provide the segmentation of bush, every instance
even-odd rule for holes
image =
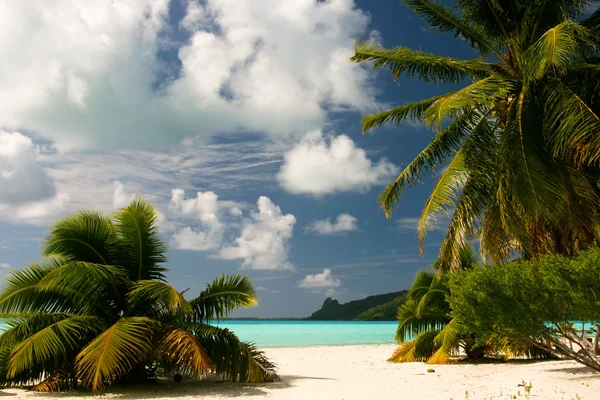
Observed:
[[[600,365],[592,354],[592,350],[584,337],[579,336],[571,326],[570,321],[577,320],[597,323],[600,319],[600,249],[593,249],[571,259],[554,255],[546,256],[538,260],[513,262],[505,265],[479,266],[450,275],[449,283],[452,294],[448,299],[452,310],[451,314],[466,330],[482,340],[490,342],[497,336],[512,338],[534,345],[541,349],[573,359],[600,371]],[[578,352],[561,341],[564,336],[584,350]]]

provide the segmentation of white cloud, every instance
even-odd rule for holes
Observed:
[[[0,188],[0,203],[12,205],[18,205],[23,203],[44,200],[53,197],[56,193],[54,182],[38,162],[39,150],[30,138],[16,132],[8,132],[0,130]]]
[[[354,231],[358,229],[357,223],[357,219],[351,215],[346,213],[344,213],[337,216],[335,223],[331,223],[331,221],[328,217],[327,219],[314,221],[305,227],[305,231],[323,235],[331,235],[350,231]]]
[[[138,146],[141,138],[145,144],[179,143],[184,137],[221,132],[243,131],[264,132],[277,136],[286,136],[322,127],[328,118],[328,110],[348,109],[363,110],[374,107],[373,93],[368,88],[371,75],[364,66],[348,62],[355,38],[368,34],[369,17],[350,0],[309,1],[305,0],[190,0],[180,26],[169,26],[169,4],[186,4],[177,0],[138,0],[92,2],[85,0],[34,0],[28,1],[0,0],[0,24],[3,28],[0,50],[3,66],[0,72],[0,126],[31,131],[43,138],[53,140],[60,149],[94,146]],[[180,30],[190,36],[181,42],[174,41],[168,34]],[[178,57],[176,61],[160,58],[162,49]]]
[[[229,209],[230,214],[237,217],[242,216],[243,212],[242,211],[239,207],[233,207]]]
[[[188,226],[182,228],[173,235],[171,243],[178,249],[203,251],[212,250],[217,250],[221,245],[223,230],[224,227],[219,218],[220,209],[217,195],[213,191],[202,192],[198,192],[196,198],[185,199],[185,194],[183,189],[173,189],[172,196],[169,205],[169,211],[181,217],[190,217],[199,221],[200,227],[195,230]]]
[[[135,194],[130,193],[127,191],[122,183],[118,181],[114,181],[114,185],[115,187],[113,195],[113,206],[116,208],[122,208],[128,206],[135,197]]]
[[[269,198],[262,196],[257,200],[258,210],[250,213],[250,218],[241,218],[242,210],[235,202],[218,200],[218,196],[213,192],[198,192],[196,197],[186,199],[183,189],[173,189],[167,217],[175,227],[171,240],[171,245],[180,250],[206,251],[216,258],[235,260],[241,260],[243,268],[257,270],[292,270],[293,266],[288,261],[289,242],[293,233],[293,227],[296,221],[295,217],[290,214],[284,215],[279,208]]]
[[[332,296],[339,293],[338,288],[342,287],[342,282],[339,278],[335,278],[332,273],[331,269],[324,268],[322,273],[310,274],[306,275],[306,277],[297,284],[301,288],[311,289],[312,293],[323,293],[327,296]]]
[[[384,158],[375,164],[370,160],[364,150],[357,147],[353,141],[345,135],[325,139],[320,132],[316,131],[305,136],[301,142],[284,155],[284,162],[278,175],[278,179],[282,187],[289,192],[299,194],[310,194],[316,196],[321,196],[337,192],[358,191],[368,190],[374,185],[380,185],[395,175],[398,168]]]
[[[2,268],[6,269],[11,267],[10,264],[6,263],[0,263],[0,268]]]
[[[234,241],[233,245],[222,248],[219,253],[219,257],[225,259],[243,259],[242,267],[257,270],[290,270],[294,268],[288,261],[288,243],[292,236],[294,224],[296,220],[293,214],[284,215],[279,207],[274,204],[268,197],[262,196],[257,200],[258,212],[251,212],[251,219],[244,223],[241,233]]]
[[[38,224],[45,224],[63,213],[70,199],[66,193],[58,192],[55,186],[55,182],[39,162],[39,149],[30,138],[17,132],[7,132],[0,129],[0,220]]]

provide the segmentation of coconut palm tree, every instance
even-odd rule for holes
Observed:
[[[454,269],[458,268],[460,248],[473,236],[481,238],[481,251],[487,260],[501,262],[511,258],[517,250],[525,259],[546,252],[554,252],[569,255],[594,243],[600,236],[598,179],[600,175],[600,13],[598,0],[455,0],[455,7],[448,7],[435,0],[401,0],[433,29],[454,35],[471,46],[479,56],[470,60],[460,60],[402,47],[387,49],[368,43],[357,43],[353,62],[372,62],[373,68],[391,70],[393,78],[420,79],[426,82],[461,85],[457,90],[427,99],[398,106],[386,111],[363,117],[363,132],[388,123],[424,122],[437,133],[430,143],[386,188],[379,198],[388,218],[406,187],[417,184],[425,171],[436,176],[436,169],[443,168],[424,207],[418,226],[420,245],[438,214],[447,212],[453,214],[439,254],[443,268]]]
[[[74,386],[79,382],[95,391],[118,381],[130,381],[144,377],[149,369],[161,368],[166,373],[181,373],[198,378],[214,371],[232,380],[259,382],[278,379],[274,367],[252,344],[241,342],[233,332],[208,324],[212,321],[224,319],[234,308],[255,306],[258,299],[249,278],[238,275],[225,275],[216,279],[194,299],[190,300],[165,281],[166,245],[159,239],[156,209],[142,200],[135,200],[127,207],[119,210],[110,218],[95,212],[83,211],[72,217],[61,220],[54,225],[43,247],[44,261],[9,274],[0,297],[0,316],[9,324],[8,328],[0,337],[0,382],[5,385],[37,382],[37,390],[47,391]]]
[[[399,323],[396,334],[396,342],[401,344],[388,361],[401,362],[425,361],[432,364],[440,364],[447,363],[452,352],[457,350],[461,347],[465,349],[468,354],[473,354],[474,341],[463,335],[462,326],[451,317],[451,309],[446,298],[451,295],[447,282],[447,275],[438,273],[434,271],[422,270],[417,273],[407,297],[407,301],[398,308],[397,316]],[[464,246],[460,252],[460,270],[471,269],[478,261],[474,251],[471,246]],[[433,267],[439,270],[440,264],[438,260]]]

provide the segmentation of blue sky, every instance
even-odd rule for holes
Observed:
[[[415,271],[432,263],[442,236],[439,230],[428,235],[425,255],[419,255],[414,223],[434,181],[430,178],[406,193],[393,217],[387,221],[377,205],[377,193],[426,145],[432,134],[423,126],[386,127],[361,136],[360,115],[400,103],[425,98],[450,89],[420,82],[392,82],[389,75],[347,62],[356,37],[373,40],[388,46],[400,45],[461,58],[474,56],[469,48],[454,39],[425,30],[424,25],[396,0],[306,0],[134,0],[97,3],[42,1],[34,8],[21,2],[1,1],[6,32],[0,46],[4,66],[0,72],[0,234],[0,272],[22,267],[41,258],[40,247],[52,221],[86,207],[108,213],[141,194],[160,210],[163,237],[169,244],[169,280],[178,288],[197,292],[218,274],[240,272],[248,274],[259,289],[260,306],[235,315],[255,317],[304,317],[319,308],[327,295],[343,301],[409,288]]]

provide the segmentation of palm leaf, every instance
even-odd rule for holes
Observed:
[[[566,21],[545,32],[525,53],[525,77],[533,79],[540,79],[545,76],[550,69],[554,71],[558,74],[565,74],[571,66],[574,60],[580,57],[584,46],[594,46],[593,35],[589,30],[580,24],[570,21]]]
[[[460,111],[477,107],[486,106],[490,108],[497,99],[503,98],[517,86],[517,82],[513,78],[498,73],[475,82],[457,91],[450,93],[434,102],[425,112],[424,116],[428,125],[434,125],[439,130],[444,120],[450,116],[457,116]]]
[[[240,341],[238,337],[232,332],[227,329],[215,327],[210,325],[209,324],[187,324],[185,329],[193,333],[198,339],[206,351],[214,364],[215,373],[223,374],[232,381],[243,381],[256,382],[275,381],[279,380],[276,370],[276,366],[265,357],[264,353],[258,350],[253,344]]]
[[[156,351],[156,355],[161,361],[174,364],[180,372],[195,377],[201,377],[205,375],[213,369],[214,365],[200,341],[193,333],[186,330],[175,327],[167,327],[167,333],[159,343]]]
[[[50,258],[39,264],[31,264],[26,268],[19,270],[12,270],[5,278],[5,282],[0,299],[0,316],[4,317],[8,314],[17,313],[23,313],[31,311],[67,311],[72,308],[73,304],[65,297],[59,298],[55,296],[41,295],[37,290],[37,286],[45,277],[64,263],[64,260],[57,258]]]
[[[43,251],[43,256],[59,256],[69,260],[102,264],[110,264],[111,257],[109,251],[110,247],[109,244],[115,241],[115,233],[114,228],[109,219],[99,213],[88,211],[83,211],[73,217],[63,219],[55,224],[44,244]]]
[[[408,120],[413,122],[424,121],[424,111],[428,108],[437,100],[445,96],[434,96],[434,97],[421,101],[405,104],[380,113],[367,115],[362,118],[363,129],[362,132],[364,133],[376,127],[379,127],[389,122],[392,123],[399,124]]]
[[[229,313],[238,308],[255,307],[258,303],[258,297],[250,280],[247,276],[243,276],[239,274],[225,275],[215,279],[198,297],[190,301],[195,311],[195,320],[204,321],[221,320],[227,317]]]
[[[389,218],[394,208],[398,205],[400,196],[403,192],[407,184],[412,186],[419,182],[422,171],[424,169],[433,174],[437,165],[443,165],[449,157],[456,153],[469,133],[472,114],[466,113],[459,117],[445,129],[439,133],[421,153],[410,162],[394,181],[387,185],[384,191],[380,194],[379,199],[381,206],[384,210],[387,218]]]
[[[480,79],[490,75],[492,69],[491,65],[482,60],[458,60],[448,57],[441,57],[433,54],[402,47],[396,47],[392,49],[384,49],[378,45],[365,42],[357,42],[355,46],[355,54],[350,60],[354,62],[372,61],[374,71],[383,68],[390,70],[394,79],[399,79],[404,72],[408,79],[420,78],[427,82],[444,83],[460,83],[464,78]]]
[[[151,350],[152,328],[154,321],[146,317],[123,317],[93,340],[76,356],[76,369],[83,383],[95,391],[113,382],[118,378],[125,375],[136,365],[146,358]]]
[[[121,287],[129,281],[127,271],[120,267],[86,262],[71,261],[64,263],[50,272],[38,282],[36,289],[40,294],[61,294],[65,296],[70,296],[77,300],[79,308],[87,312],[98,311],[123,302]],[[101,300],[103,304],[97,304]],[[110,299],[112,304],[108,303]]]
[[[184,316],[191,317],[193,313],[192,305],[186,300],[183,294],[167,283],[149,280],[142,280],[134,283],[128,295],[128,302],[132,310],[144,311],[144,306],[153,305],[157,305],[160,309],[171,315],[176,315],[180,313]]]
[[[445,170],[436,182],[432,191],[422,211],[417,227],[419,246],[420,251],[423,252],[424,240],[427,232],[433,228],[437,220],[438,213],[447,213],[455,204],[457,197],[457,193],[463,186],[468,176],[465,167],[465,163],[464,150],[461,148],[456,154]]]
[[[485,34],[479,29],[471,25],[462,19],[451,9],[431,0],[401,0],[402,3],[414,11],[420,16],[433,28],[438,30],[442,33],[454,32],[456,36],[464,38],[472,47],[477,48],[484,56],[487,52],[491,52],[497,55],[500,60],[502,56],[498,51],[489,41]]]
[[[444,364],[448,363],[451,352],[459,347],[461,338],[461,325],[453,318],[445,327],[441,329],[437,335],[433,340],[434,344],[438,349],[436,351],[427,361],[428,364]]]
[[[167,249],[165,244],[160,240],[157,223],[158,217],[156,209],[141,199],[136,199],[128,206],[119,210],[114,216],[116,222],[115,226],[119,236],[119,243],[123,252],[124,265],[130,272],[132,280],[164,279],[163,273],[166,269],[158,265],[167,261],[164,255]]]
[[[96,317],[57,313],[50,314],[36,314],[16,324],[3,334],[0,348],[11,342],[15,343],[7,361],[7,378],[14,378],[18,373],[51,360],[56,363],[67,361],[69,352],[75,349],[85,341],[88,334],[99,332],[102,326],[102,320]]]
[[[439,331],[435,330],[428,330],[417,335],[415,339],[410,342],[405,343],[400,346],[388,361],[401,363],[406,362],[426,361],[428,359],[433,355],[436,350],[434,342],[435,337],[438,335]]]
[[[547,97],[548,112],[551,116],[546,123],[548,131],[552,132],[550,139],[555,155],[571,157],[577,165],[588,164],[598,164],[600,160],[600,142],[597,138],[600,132],[600,114],[596,111],[571,87],[561,80],[552,79],[553,90]]]

